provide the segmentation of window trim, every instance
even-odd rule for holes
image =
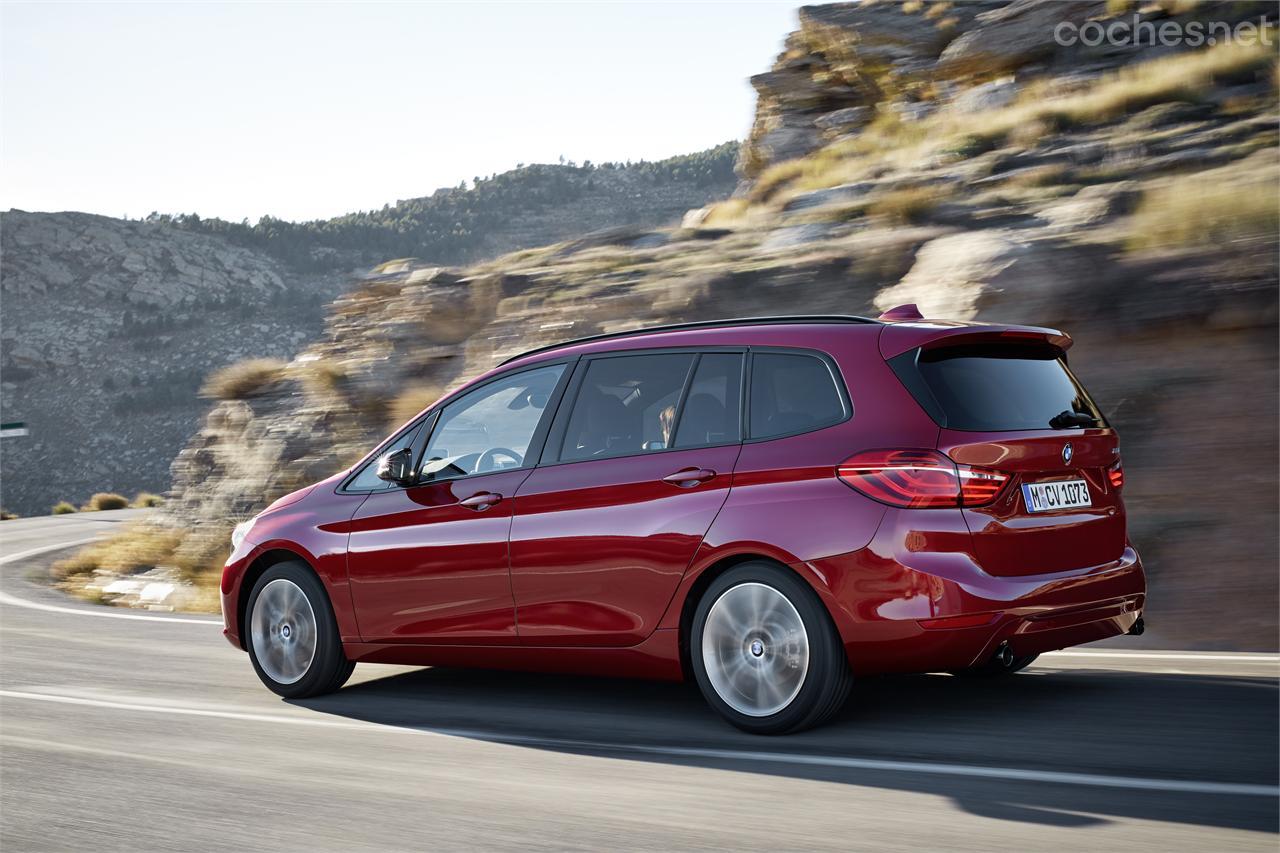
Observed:
[[[358,463],[352,467],[351,472],[334,491],[339,494],[367,495],[389,491],[402,487],[391,484],[387,487],[372,489],[352,488],[351,484],[364,473],[369,466],[376,464],[384,449],[399,441],[401,437],[421,427],[421,431],[411,447],[416,460],[419,452],[418,446],[424,434],[430,431],[433,425],[428,426],[427,422],[436,415],[438,411],[432,410],[413,420],[402,429],[397,431],[380,443]]]
[[[548,467],[627,458],[655,456],[668,453],[740,445],[742,441],[741,421],[746,389],[739,396],[740,438],[733,441],[684,447],[669,447],[658,450],[645,450],[568,460],[560,459],[569,420],[591,363],[599,359],[653,355],[692,354],[693,358],[684,380],[672,429],[672,442],[678,433],[684,403],[696,373],[696,369],[703,354],[738,354],[742,356],[741,367],[744,383],[746,378],[746,365],[751,348],[747,346],[717,345],[689,345],[678,347],[640,348],[589,353],[581,356],[575,369],[573,379],[564,396],[536,467]]]
[[[854,407],[841,371],[835,359],[825,352],[815,349],[795,347],[760,346],[750,348],[748,352],[746,381],[744,386],[743,415],[743,444],[752,444],[783,439],[819,431],[848,422],[854,417]],[[757,353],[771,355],[793,355],[815,358],[825,366],[832,380],[843,411],[841,417],[796,431],[757,437],[750,430],[751,395],[754,373],[754,357]]]
[[[555,358],[502,371],[481,382],[465,385],[438,401],[425,413],[381,443],[359,463],[337,489],[337,493],[372,495],[395,491],[401,491],[498,473],[530,469],[537,466],[536,460],[541,454],[551,424],[557,413],[570,377],[574,372],[579,356]],[[439,416],[448,406],[473,392],[495,383],[523,373],[556,366],[564,366],[531,439],[528,450],[520,466],[493,471],[471,473],[423,481],[417,477],[427,447],[438,423]],[[372,490],[350,489],[349,484],[371,464],[375,464],[382,450],[419,425],[424,426],[413,445],[413,466],[415,481],[408,486],[393,484],[388,488]]]

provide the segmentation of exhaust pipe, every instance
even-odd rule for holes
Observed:
[[[1145,630],[1145,623],[1144,618],[1139,617],[1130,628],[1127,632],[1128,635],[1135,636],[1141,636]]]
[[[1012,666],[1014,659],[1013,653],[1008,641],[1003,641],[997,648],[993,657],[994,662],[999,666],[1006,669]]]

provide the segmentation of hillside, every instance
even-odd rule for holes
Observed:
[[[266,217],[253,226],[187,216],[128,221],[83,213],[0,213],[0,294],[5,308],[0,348],[0,407],[5,421],[27,422],[31,436],[7,440],[0,463],[4,508],[23,514],[43,513],[60,500],[81,503],[96,491],[162,491],[168,484],[168,464],[195,431],[204,405],[196,393],[207,372],[246,358],[289,358],[322,331],[323,307],[373,265],[389,258],[414,257],[433,263],[459,263],[544,244],[600,228],[667,224],[677,221],[685,210],[731,193],[737,144],[729,143],[707,151],[662,161],[620,165],[532,165],[477,181],[472,189],[446,189],[376,211],[316,222],[288,223]]]
[[[324,336],[285,365],[243,365],[216,378],[223,395],[173,465],[173,499],[153,522],[61,565],[69,586],[94,594],[103,579],[156,566],[206,584],[217,576],[230,527],[282,493],[341,469],[438,393],[516,351],[575,335],[669,321],[774,313],[874,313],[896,303],[915,301],[931,316],[1019,321],[1066,328],[1075,337],[1072,363],[1122,434],[1132,535],[1147,562],[1152,585],[1145,642],[1155,647],[1276,649],[1277,241],[1280,177],[1275,46],[1242,43],[1194,48],[1063,49],[1052,42],[1053,24],[1130,14],[1130,4],[1018,0],[1008,4],[864,3],[804,8],[773,69],[752,79],[760,95],[756,122],[740,161],[749,182],[736,197],[691,211],[679,229],[626,229],[514,253],[461,268],[407,263],[347,293],[330,306]],[[1275,6],[1165,3],[1143,6],[1149,20],[1183,23],[1206,14],[1275,16]]]

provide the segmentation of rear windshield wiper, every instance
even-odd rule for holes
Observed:
[[[1054,429],[1065,429],[1097,426],[1099,422],[1096,418],[1086,413],[1064,410],[1050,419],[1049,426]]]

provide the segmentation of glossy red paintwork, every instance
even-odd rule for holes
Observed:
[[[610,350],[710,346],[809,348],[832,356],[848,389],[853,416],[841,423],[802,435],[710,448],[557,464],[474,476],[421,487],[363,494],[341,494],[346,472],[279,501],[259,516],[225,568],[222,589],[227,639],[241,647],[244,603],[255,579],[274,559],[301,559],[313,567],[330,594],[346,653],[356,661],[568,671],[672,679],[684,676],[681,658],[691,608],[705,583],[735,561],[762,557],[789,567],[813,587],[832,615],[854,670],[860,673],[954,669],[986,660],[1005,639],[1021,655],[1122,634],[1137,620],[1145,601],[1145,580],[1138,556],[1126,539],[1123,501],[1104,474],[1117,455],[1117,437],[1110,429],[978,434],[939,429],[895,377],[884,358],[951,340],[1036,336],[1066,349],[1071,340],[1061,332],[1025,327],[906,321],[900,323],[759,325],[670,332],[579,344],[525,358],[498,370]],[[888,446],[940,449],[959,462],[1008,471],[1013,481],[991,506],[975,509],[896,509],[877,503],[836,479],[835,466],[857,451]],[[1069,476],[1089,479],[1094,507],[1029,516],[1021,503],[1020,482]],[[661,479],[684,468],[709,469],[715,477],[684,489]],[[460,502],[483,492],[503,498],[479,510]],[[1070,465],[1060,458],[1065,440],[1076,450]],[[964,628],[933,621],[969,615]]]
[[[371,494],[352,519],[348,558],[351,593],[363,639],[372,642],[409,642],[509,644],[517,642],[515,611],[508,568],[508,541],[516,491],[529,474],[528,470],[514,470]],[[465,507],[459,501],[483,494],[499,495],[501,499],[484,509]]]
[[[667,451],[646,455],[558,464],[535,469],[519,490],[511,533],[511,581],[523,643],[534,645],[580,645],[631,646],[651,635],[699,546],[728,495],[740,444],[724,447]],[[715,472],[714,478],[690,488],[665,482],[663,478],[676,472],[701,469]]]
[[[1064,571],[1083,565],[1099,565],[1119,558],[1126,544],[1124,505],[1118,492],[1110,487],[1105,470],[1119,458],[1118,438],[1111,429],[1064,430],[982,434],[942,430],[938,447],[958,462],[995,468],[1014,475],[998,499],[988,506],[962,511],[973,537],[975,556],[986,572],[997,575],[1027,575]],[[1064,479],[1084,479],[1089,487],[1092,507],[1033,514],[1026,512],[1021,484]],[[1071,443],[1074,454],[1069,465],[1061,457],[1065,444]]]

